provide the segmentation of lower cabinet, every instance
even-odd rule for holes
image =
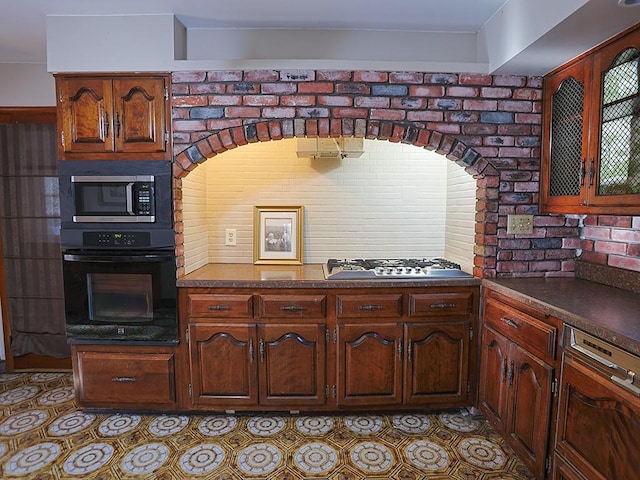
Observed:
[[[637,394],[615,385],[608,374],[599,373],[595,368],[584,363],[571,355],[565,354],[563,360],[558,415],[558,427],[555,446],[556,454],[554,479],[605,480],[619,479],[632,480],[640,480],[640,472],[636,461],[640,456],[640,444],[637,439],[640,428],[640,404]]]
[[[338,365],[337,404],[341,406],[440,406],[466,406],[470,391],[470,380],[468,376],[469,345],[471,335],[469,322],[461,324],[347,324],[338,326]]]
[[[496,429],[507,441],[537,478],[542,479],[549,473],[551,464],[549,449],[555,385],[555,358],[557,338],[557,325],[547,323],[511,305],[507,305],[489,292],[486,297],[482,329],[478,407]]]
[[[176,388],[177,363],[175,347],[151,346],[72,345],[73,374],[76,397],[79,406],[91,408],[177,409],[180,404]]]
[[[325,324],[278,324],[274,325],[193,323],[189,327],[190,362],[191,370],[191,398],[195,406],[216,406],[228,409],[244,406],[256,407],[260,405],[291,407],[297,405],[323,405],[325,401]]]
[[[470,362],[475,358],[472,337],[477,324],[479,288],[475,286],[461,287],[327,290],[279,289],[253,291],[241,289],[225,290],[198,288],[179,288],[181,329],[185,332],[189,361],[188,387],[190,407],[197,410],[277,410],[334,411],[340,409],[388,409],[465,407],[474,404]]]
[[[337,404],[341,406],[396,406],[402,404],[402,391],[403,337],[402,326],[397,324],[375,324],[353,324],[339,325],[337,329],[338,347],[337,357],[338,368],[336,396]]]

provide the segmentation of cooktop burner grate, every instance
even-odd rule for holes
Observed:
[[[409,258],[405,259],[330,259],[324,267],[326,279],[382,279],[386,278],[403,279],[423,279],[431,277],[464,277],[469,278],[473,276],[462,271],[460,265],[442,258],[427,259]]]

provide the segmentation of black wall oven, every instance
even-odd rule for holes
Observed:
[[[173,225],[171,161],[60,161],[59,178],[61,194],[61,237],[67,338],[69,343],[102,344],[156,344],[179,343],[177,330],[175,236]]]

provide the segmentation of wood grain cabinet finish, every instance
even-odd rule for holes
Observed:
[[[197,293],[197,289],[185,294],[182,304],[186,307],[188,323],[185,329],[188,333],[190,381],[189,388],[193,408],[254,409],[267,407],[293,409],[299,405],[308,406],[323,405],[326,401],[326,327],[324,319],[326,312],[326,295],[272,294],[255,295],[251,293]],[[315,318],[321,321],[309,321]]]
[[[479,408],[534,474],[541,479],[545,477],[550,469],[549,442],[551,427],[552,403],[555,378],[555,357],[557,337],[557,326],[548,324],[511,305],[503,303],[491,293],[486,293],[482,329],[479,389]]]
[[[254,406],[258,404],[257,361],[256,353],[257,341],[255,325],[238,323],[232,324],[194,323],[188,326],[188,338],[190,354],[190,377],[189,392],[194,408],[205,405],[226,407],[231,404],[241,406]]]
[[[353,406],[399,406],[402,402],[402,377],[403,337],[402,326],[395,323],[373,323],[374,318],[370,324],[339,324],[337,330],[337,350],[338,369],[337,400],[338,405]]]
[[[637,153],[640,143],[633,133],[640,118],[640,114],[633,107],[640,99],[640,84],[638,77],[640,42],[640,27],[634,27],[550,73],[544,78],[543,101],[543,140],[541,174],[541,210],[546,213],[640,214],[640,158]]]
[[[463,407],[474,403],[474,383],[469,374],[475,354],[472,337],[477,325],[479,288],[475,286],[430,288],[274,289],[227,289],[179,288],[181,329],[187,332],[189,356],[189,383],[191,408],[198,410],[218,409],[231,410],[306,410],[317,411]],[[446,308],[423,306],[424,301],[430,304],[457,304]]]
[[[404,405],[462,405],[470,401],[472,380],[469,375],[469,370],[472,330],[469,322],[448,323],[441,322],[425,324],[404,324],[404,335],[406,351],[404,357]]]
[[[558,425],[555,448],[560,472],[555,478],[602,480],[620,479],[639,480],[640,476],[637,460],[640,456],[640,443],[637,436],[640,431],[640,402],[637,396],[623,388],[617,386],[608,377],[570,355],[565,353],[563,361],[558,412]],[[566,463],[570,464],[581,474],[572,476],[575,472],[567,467]],[[567,474],[561,472],[572,472]]]
[[[82,345],[72,345],[72,351],[76,400],[81,407],[106,408],[173,409],[180,407],[176,387],[176,371],[178,367],[175,354],[171,347],[125,347]]]
[[[120,159],[171,160],[170,140],[169,75],[80,76],[76,75],[61,75],[56,77],[59,138],[58,142],[60,159]]]

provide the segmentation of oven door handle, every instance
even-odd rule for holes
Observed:
[[[63,260],[71,262],[114,263],[128,262],[137,263],[148,263],[161,261],[174,258],[173,254],[166,253],[162,254],[125,255],[97,255],[75,254],[63,254]]]

